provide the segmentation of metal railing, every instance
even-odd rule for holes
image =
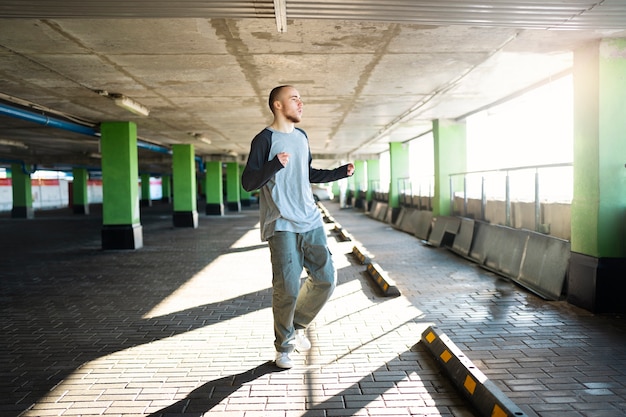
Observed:
[[[571,172],[566,175],[559,177],[554,173],[547,179],[546,171],[550,170],[567,169],[571,171],[573,163],[554,164],[538,165],[455,173],[449,175],[450,199],[451,212],[455,213],[454,206],[455,198],[459,197],[463,198],[463,210],[462,215],[467,216],[468,212],[468,201],[471,196],[476,196],[475,187],[470,187],[469,180],[478,178],[480,182],[481,219],[485,220],[486,207],[488,198],[492,200],[498,200],[503,199],[505,204],[505,224],[511,227],[511,201],[533,201],[535,210],[535,224],[537,229],[540,225],[541,213],[541,191],[543,187],[549,191],[545,194],[551,196],[551,200],[556,201],[571,200],[572,185],[568,187],[573,181]],[[489,196],[487,190],[489,184],[499,177],[504,179],[504,189]],[[512,185],[512,177],[513,173],[533,173],[533,180],[525,179],[523,183],[517,183],[517,190]],[[561,187],[561,195],[556,191],[555,187]],[[462,183],[462,191],[457,190]],[[562,187],[570,188],[563,192]]]

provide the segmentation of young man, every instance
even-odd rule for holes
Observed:
[[[353,175],[354,165],[348,164],[332,170],[321,170],[310,167],[312,159],[306,133],[294,125],[302,120],[303,103],[297,90],[292,86],[285,85],[274,88],[269,95],[269,106],[274,116],[272,124],[261,131],[252,141],[249,157],[242,175],[242,187],[248,191],[259,189],[261,238],[269,244],[273,274],[272,284],[273,290],[272,306],[274,321],[276,365],[281,368],[290,368],[294,365],[289,355],[293,350],[305,351],[312,346],[304,331],[331,296],[336,284],[336,273],[328,247],[322,217],[315,203],[310,184],[330,182]],[[308,277],[301,286],[300,278],[303,268],[306,268]]]

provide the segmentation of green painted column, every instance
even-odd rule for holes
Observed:
[[[144,173],[140,175],[141,181],[141,206],[148,207],[152,206],[151,190],[150,187],[151,186],[150,182],[151,178],[150,174]]]
[[[206,163],[206,215],[216,215],[220,216],[224,214],[223,176],[222,175],[222,161],[211,161]]]
[[[453,215],[451,205],[450,174],[464,172],[466,171],[467,163],[467,151],[466,128],[465,123],[456,122],[447,120],[434,120],[433,125],[434,151],[434,177],[433,216],[442,216]],[[455,190],[462,190],[463,178],[459,176],[453,179],[453,186]]]
[[[366,195],[366,199],[368,203],[368,207],[371,207],[371,202],[374,200],[375,192],[381,191],[377,188],[380,186],[380,159],[371,159],[367,161],[367,173],[368,183]]]
[[[366,194],[368,188],[367,185],[367,176],[366,161],[361,160],[354,161],[355,170],[353,176],[350,178],[353,178],[355,190],[355,207],[362,209],[367,209]]]
[[[34,218],[31,177],[29,173],[24,172],[22,165],[18,164],[11,164],[12,191],[13,205],[11,213],[11,218],[23,218],[30,219]],[[25,166],[26,169],[30,169],[30,166]]]
[[[177,144],[173,146],[173,175],[174,207],[173,222],[175,227],[188,227],[197,228],[198,224],[197,201],[197,192],[196,173],[194,155],[194,147],[190,144]]]
[[[143,247],[143,236],[140,221],[138,178],[137,135],[136,125],[131,122],[102,122],[101,127],[101,141],[103,192],[103,216],[102,245],[103,249],[137,249]]]
[[[246,207],[250,207],[251,205],[251,197],[252,193],[245,190],[242,185],[241,183],[241,179],[240,178],[238,182],[240,188],[239,193],[240,191],[240,197],[242,206]],[[239,165],[239,172],[242,173],[245,167],[245,165]]]
[[[88,187],[88,180],[89,176],[87,170],[83,168],[73,168],[72,172],[73,176],[72,191],[72,205],[74,214],[89,214]]]
[[[571,245],[570,270],[568,276],[568,302],[595,312],[626,312],[626,218],[626,149],[624,108],[626,101],[626,39],[612,39],[589,45],[574,52],[574,191],[571,209]]]
[[[227,201],[227,207],[229,211],[235,211],[239,212],[241,210],[240,195],[240,183],[239,164],[235,162],[228,162],[226,168],[226,181],[227,193],[226,197]]]
[[[338,199],[341,191],[340,182],[341,181],[335,181],[331,183],[331,189],[333,193],[334,197],[334,199]]]
[[[172,200],[171,195],[172,197],[171,190],[171,183],[172,179],[170,175],[163,175],[161,178],[162,200],[162,202],[170,204]]]
[[[400,142],[389,142],[390,158],[390,176],[389,201],[389,206],[392,210],[392,216],[391,221],[395,222],[400,210],[400,191],[401,181],[408,181],[409,175],[409,149],[408,144]]]

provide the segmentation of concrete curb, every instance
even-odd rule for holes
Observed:
[[[393,281],[389,277],[387,273],[375,262],[370,262],[367,266],[367,271],[372,279],[374,280],[383,293],[383,295],[391,297],[401,295],[400,292]]]
[[[366,266],[368,274],[375,282],[385,296],[393,297],[401,295],[399,290],[385,271],[376,263],[372,261],[370,256],[364,249],[357,246],[353,246],[352,254],[361,264]]]
[[[337,238],[341,241],[352,241],[352,238],[350,234],[344,229],[343,229],[339,223],[335,222],[335,226],[333,230],[337,235]]]
[[[446,335],[434,326],[429,326],[422,334],[421,338],[427,348],[455,385],[459,391],[474,407],[481,417],[526,417],[525,413],[518,407],[492,382],[479,370],[475,366]]]

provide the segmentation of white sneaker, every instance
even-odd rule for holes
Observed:
[[[293,363],[290,357],[288,352],[277,352],[276,355],[275,363],[277,367],[285,369],[289,369],[293,367]]]
[[[295,331],[295,337],[296,349],[301,352],[308,351],[311,347],[311,343],[307,337],[305,331],[305,329],[299,329]]]

